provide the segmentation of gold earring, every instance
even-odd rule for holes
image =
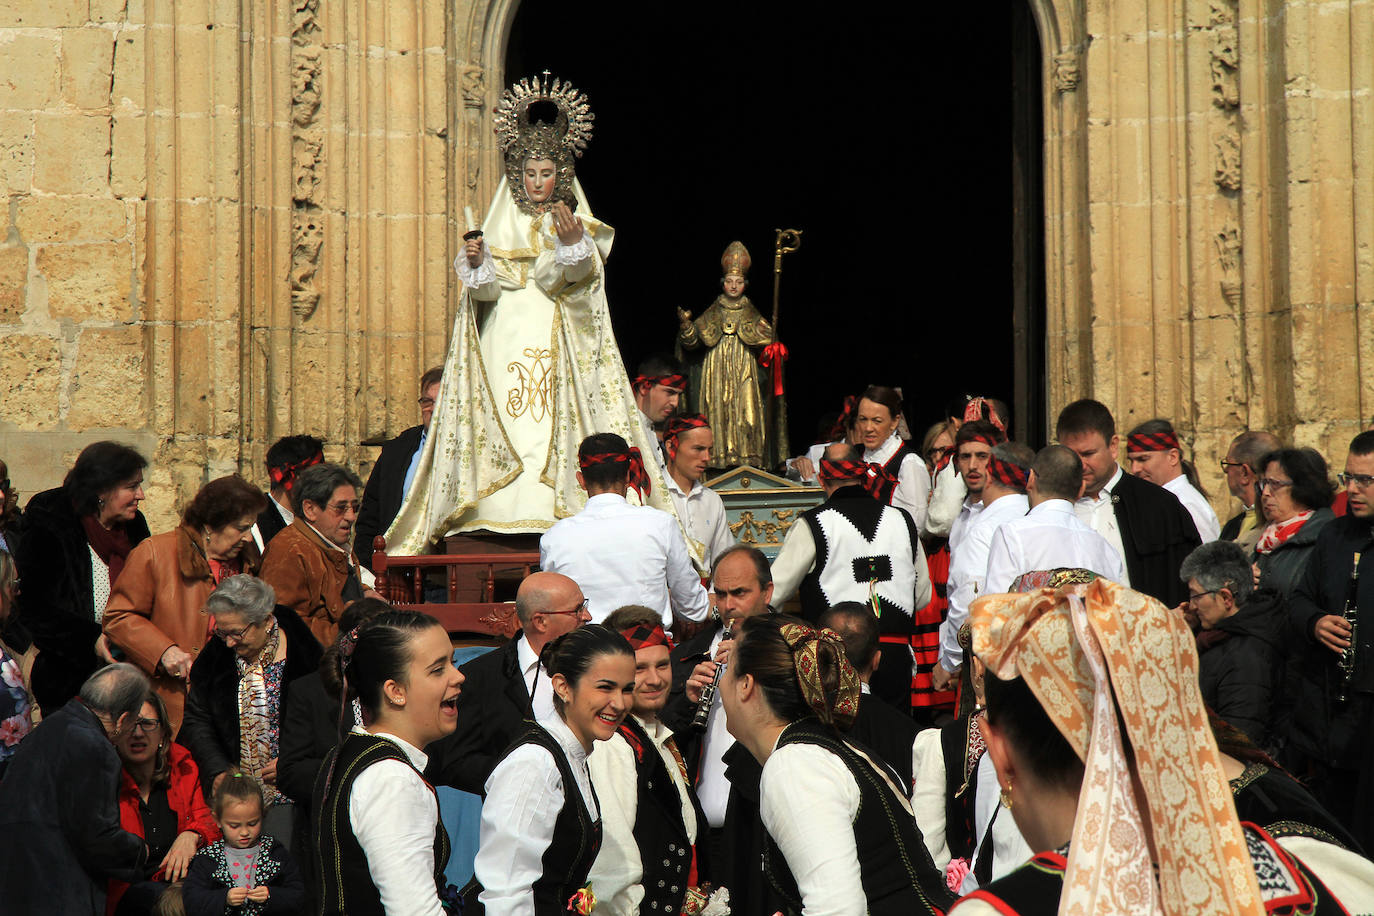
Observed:
[[[1000,793],[1000,800],[1002,805],[1009,810],[1013,808],[1013,799],[1011,795],[1012,785],[1010,781],[1006,786],[1001,788]]]

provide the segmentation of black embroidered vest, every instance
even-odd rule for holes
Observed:
[[[789,725],[778,739],[777,748],[800,743],[816,745],[839,757],[853,776],[860,792],[859,811],[852,827],[868,914],[942,914],[955,899],[946,887],[943,876],[935,866],[913,818],[882,776],[834,732],[812,717]],[[798,886],[772,836],[767,838],[763,865],[771,883],[786,902],[791,913],[802,913],[802,901]],[[805,806],[808,800],[799,798],[795,804]],[[881,761],[875,753],[868,754],[876,762]],[[900,778],[891,773],[893,784]]]
[[[633,831],[643,868],[641,879],[644,894],[639,911],[645,914],[679,914],[688,888],[692,859],[692,850],[682,812],[681,796],[657,747],[637,720],[628,715],[619,731],[634,753],[637,777],[637,809]],[[698,833],[704,830],[705,822],[699,811],[697,817]]]
[[[354,782],[367,767],[384,760],[398,760],[413,768],[411,761],[396,744],[386,739],[369,735],[349,734],[324,762],[317,777],[313,795],[313,809],[318,813],[314,831],[314,852],[316,856],[316,890],[323,915],[385,916],[378,889],[371,879],[366,857],[353,831],[349,813],[349,800]],[[438,821],[434,840],[435,890],[439,894],[445,887],[444,871],[450,854],[449,839],[443,823]]]

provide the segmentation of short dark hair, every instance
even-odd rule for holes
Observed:
[[[1352,440],[1349,447],[1349,452],[1354,455],[1358,456],[1362,456],[1374,453],[1374,431],[1364,431],[1355,436]]]
[[[1318,509],[1330,507],[1334,499],[1334,488],[1329,478],[1327,465],[1323,457],[1316,450],[1309,448],[1282,448],[1269,453],[1262,458],[1260,474],[1271,463],[1277,462],[1293,482],[1290,494],[1292,500],[1306,509]]]
[[[259,489],[237,475],[230,475],[209,482],[202,487],[183,512],[182,521],[187,527],[218,529],[246,517],[255,517],[267,507],[268,497]]]
[[[1109,443],[1116,434],[1115,421],[1109,409],[1101,402],[1091,399],[1081,399],[1068,405],[1060,412],[1056,425],[1056,438],[1062,441],[1065,436],[1094,432],[1101,434],[1105,442]]]
[[[308,500],[323,508],[327,505],[334,492],[341,486],[350,485],[359,490],[363,489],[363,483],[356,473],[341,465],[330,463],[321,463],[304,469],[298,476],[291,492],[292,509],[297,515],[302,514],[304,502]]]
[[[638,377],[652,378],[677,375],[682,375],[685,371],[682,363],[671,355],[661,352],[652,354],[639,363],[637,373]]]
[[[651,629],[662,624],[662,616],[660,612],[642,605],[627,605],[617,609],[607,616],[603,622],[604,626],[616,632],[622,632],[628,629],[641,626]]]
[[[1247,465],[1256,476],[1262,475],[1263,469],[1262,458],[1271,452],[1280,448],[1281,444],[1277,436],[1265,430],[1253,430],[1242,433],[1233,440],[1232,446],[1236,460]],[[1370,450],[1374,450],[1373,443]],[[1374,443],[1373,437],[1370,442]]]
[[[225,805],[230,801],[246,802],[256,800],[260,810],[265,813],[265,805],[263,791],[259,782],[253,776],[235,771],[226,774],[214,791],[211,803],[212,813],[216,819],[222,818]]]
[[[1037,453],[1031,467],[1036,476],[1038,492],[1046,497],[1066,499],[1071,502],[1076,500],[1082,487],[1083,477],[1083,463],[1077,453],[1065,446],[1056,444],[1048,446]]]
[[[290,435],[277,440],[266,452],[265,461],[267,469],[282,468],[297,464],[323,451],[323,442],[318,438],[307,435]]]
[[[975,440],[981,437],[989,439],[994,445],[1007,441],[1004,433],[988,421],[975,420],[962,424],[955,436],[955,448],[956,452],[961,445]]]
[[[64,478],[63,487],[77,515],[92,515],[99,511],[101,495],[130,480],[147,466],[148,462],[139,452],[128,446],[108,440],[92,443],[83,449]]]
[[[1254,589],[1251,565],[1247,551],[1232,541],[1219,540],[1202,544],[1187,555],[1180,566],[1179,577],[1184,584],[1195,578],[1205,590],[1214,591],[1223,588],[1230,590],[1238,607],[1244,605]]]
[[[874,385],[869,385],[860,396],[860,400],[866,399],[884,406],[889,410],[891,417],[895,418],[903,412],[903,400],[901,394],[893,387]]]
[[[754,565],[760,590],[772,583],[771,567],[767,558],[761,551],[754,547],[744,544],[736,544],[724,550],[714,559],[711,569],[711,579],[714,580],[717,571],[722,562],[728,557],[742,553],[747,554]]]
[[[545,645],[540,654],[541,665],[551,677],[560,673],[574,689],[595,658],[611,654],[623,654],[634,658],[634,651],[627,640],[619,632],[604,625],[588,624],[561,635]],[[561,712],[563,707],[563,700],[554,691],[553,698],[555,708]]]
[[[426,390],[433,385],[441,382],[443,374],[443,366],[439,365],[429,369],[421,376],[419,384],[419,391],[422,396]]]
[[[630,465],[626,462],[605,462],[581,467],[583,460],[589,456],[605,454],[620,455],[628,455],[630,447],[624,438],[618,435],[609,433],[597,433],[585,438],[579,446],[578,455],[584,482],[588,488],[610,488],[628,479]]]
[[[866,669],[879,651],[880,637],[878,621],[871,607],[858,602],[840,602],[821,614],[819,625],[835,630],[843,640],[846,654],[852,665],[860,672]]]
[[[1080,788],[1084,775],[1084,764],[1068,741],[1048,716],[1037,698],[1023,679],[1001,680],[989,670],[984,679],[988,722],[1007,739],[1033,774],[1048,786],[1069,789]]]

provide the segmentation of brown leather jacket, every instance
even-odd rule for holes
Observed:
[[[206,557],[197,540],[198,533],[181,525],[174,529],[148,538],[131,551],[124,569],[113,588],[103,619],[103,632],[128,655],[129,659],[151,677],[154,688],[166,703],[174,737],[181,725],[186,692],[186,681],[168,676],[158,665],[165,650],[174,645],[196,657],[210,637],[211,620],[204,612],[204,604],[216,586]],[[244,572],[255,573],[261,563],[255,544],[245,545],[240,557]]]
[[[338,634],[337,622],[346,604],[341,594],[350,574],[349,555],[331,546],[299,516],[291,524],[276,535],[270,542],[262,565],[261,578],[275,588],[277,604],[293,609],[303,619],[317,639],[325,646],[332,645]]]

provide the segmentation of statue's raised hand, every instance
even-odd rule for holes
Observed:
[[[554,228],[560,242],[566,246],[574,245],[582,238],[584,231],[582,221],[574,215],[564,202],[556,201],[551,210]]]
[[[680,307],[677,310],[680,323],[680,328],[683,330],[687,330],[692,324],[692,318],[690,312]]]
[[[483,239],[479,236],[475,238],[467,240],[464,244],[464,253],[468,263],[471,268],[475,269],[481,266],[483,259]]]

